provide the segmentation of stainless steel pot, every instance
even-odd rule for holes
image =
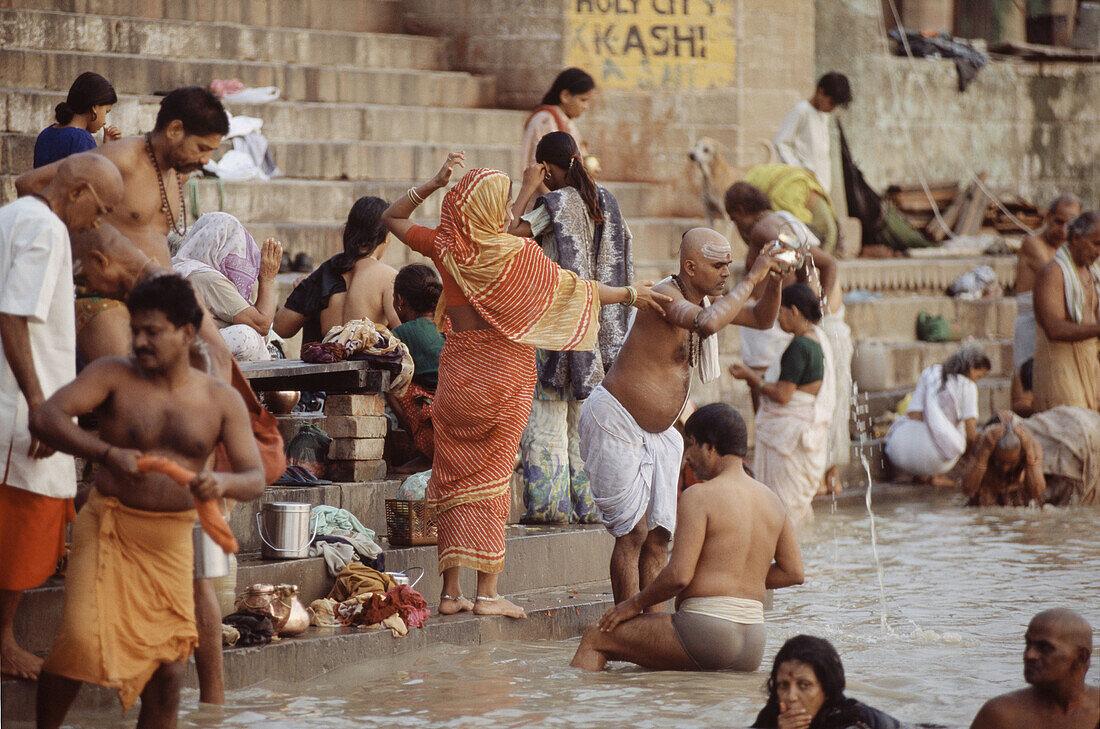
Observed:
[[[257,527],[263,544],[261,552],[264,559],[295,559],[307,557],[310,544],[316,534],[316,527],[311,534],[309,527],[311,508],[310,503],[284,502],[262,503],[261,510],[257,515]]]
[[[193,528],[194,572],[194,579],[204,579],[224,577],[230,573],[229,557],[202,529],[200,524],[196,523]]]

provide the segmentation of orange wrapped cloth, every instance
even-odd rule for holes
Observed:
[[[74,519],[73,499],[49,497],[0,483],[0,590],[23,591],[37,587],[54,574],[65,550],[65,525]]]
[[[227,554],[236,554],[239,550],[239,545],[216,502],[212,500],[195,499],[199,520],[203,529],[223,550]],[[161,456],[144,455],[138,459],[138,468],[144,472],[156,471],[168,476],[184,487],[193,480],[196,474],[168,458]]]
[[[159,665],[186,659],[198,643],[194,612],[192,532],[196,511],[158,512],[133,509],[93,489],[86,505],[74,523],[72,549],[66,573],[66,596],[62,625],[44,666],[44,671],[84,682],[117,688],[124,711],[132,706]]]

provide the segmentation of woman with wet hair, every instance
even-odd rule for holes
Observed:
[[[106,126],[106,117],[117,100],[117,95],[112,85],[102,76],[93,72],[86,72],[77,77],[71,87],[65,101],[58,104],[55,110],[55,123],[43,130],[36,139],[33,168],[41,167],[76,153],[95,149],[97,145],[93,134],[104,129],[104,143],[120,138],[121,134],[115,126]]]
[[[977,440],[978,396],[977,381],[989,374],[992,362],[978,345],[964,345],[943,363],[931,366],[922,372],[911,398],[906,415],[897,419],[886,436],[885,453],[894,468],[930,485],[948,487],[956,486],[956,480],[946,475]]]
[[[525,168],[535,163],[536,147],[543,137],[553,131],[561,131],[572,135],[582,156],[587,155],[587,148],[574,121],[586,111],[596,87],[594,78],[582,69],[573,67],[560,72],[550,88],[525,122],[523,138],[523,159]]]
[[[769,486],[783,501],[792,520],[798,524],[813,518],[811,503],[818,490],[827,468],[829,428],[834,414],[836,399],[832,348],[828,338],[819,326],[823,315],[820,300],[812,288],[803,282],[783,288],[781,306],[777,319],[781,328],[794,336],[781,357],[777,376],[768,371],[763,375],[742,363],[733,364],[729,370],[735,378],[744,380],[759,398],[761,406],[756,414],[756,444],[753,468],[756,479]]]
[[[806,635],[798,635],[788,640],[776,654],[767,684],[767,702],[751,726],[756,729],[898,729],[902,726],[899,721],[879,710],[845,696],[845,675],[840,657],[830,642],[822,638]]]
[[[621,307],[601,307],[598,346],[592,351],[559,352],[543,350],[537,352],[538,379],[531,414],[519,448],[525,483],[525,523],[595,523],[600,520],[580,454],[577,420],[582,402],[602,380],[618,352],[627,333],[628,310]],[[525,170],[523,184],[513,206],[510,234],[537,239],[548,258],[584,279],[596,280],[609,286],[627,286],[633,277],[631,235],[613,195],[593,180],[583,164],[576,142],[568,133],[557,131],[545,135],[536,148],[536,163]],[[551,192],[537,196],[544,184]],[[523,214],[534,199],[534,209]]]

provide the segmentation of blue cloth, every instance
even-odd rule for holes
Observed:
[[[38,168],[77,153],[95,149],[97,145],[94,136],[86,130],[75,127],[65,127],[59,128],[51,125],[42,131],[37,138],[34,150],[34,168]]]

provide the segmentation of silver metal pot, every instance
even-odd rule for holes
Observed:
[[[193,528],[194,572],[194,579],[204,579],[224,577],[230,573],[229,556],[202,529],[201,524],[196,523]]]
[[[393,578],[398,585],[406,585],[413,587],[422,579],[425,573],[424,567],[416,566],[411,566],[404,571],[398,572],[386,572],[386,574]],[[411,570],[418,570],[418,575],[410,581],[410,576],[406,573]]]
[[[262,503],[261,510],[257,515],[257,527],[263,544],[261,552],[264,559],[295,559],[307,557],[310,544],[316,534],[316,527],[311,534],[309,527],[311,508],[310,503],[284,502]]]

